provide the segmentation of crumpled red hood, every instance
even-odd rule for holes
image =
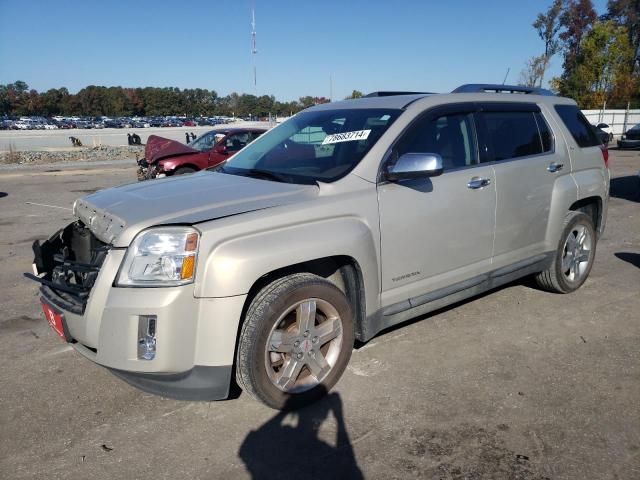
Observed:
[[[145,149],[145,158],[148,164],[151,164],[165,158],[196,153],[200,153],[200,151],[192,148],[184,144],[177,141],[153,135],[149,135]]]

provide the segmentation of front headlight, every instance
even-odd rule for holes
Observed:
[[[138,286],[147,287],[184,285],[194,282],[195,271],[199,242],[199,232],[193,228],[187,227],[158,227],[140,233],[128,248],[125,258],[119,272],[116,284],[118,286]]]

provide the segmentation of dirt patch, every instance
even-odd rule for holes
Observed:
[[[74,190],[70,190],[70,192],[77,193],[91,194],[96,192],[98,190],[96,189],[78,189]]]
[[[539,473],[528,452],[517,452],[509,449],[498,434],[506,428],[502,423],[494,429],[487,429],[472,425],[462,425],[452,430],[435,430],[414,428],[400,440],[409,457],[400,462],[398,468],[409,474],[422,478],[470,479],[493,478],[504,478],[526,480],[544,480],[548,478]]]
[[[14,241],[10,242],[6,242],[0,243],[0,245],[9,246],[17,245],[27,243],[32,243],[36,240],[42,240],[46,238],[46,235],[36,235],[38,236],[33,236],[28,238]]]
[[[42,319],[28,316],[26,315],[21,315],[19,316],[10,318],[0,323],[0,332],[19,331],[29,330],[38,324],[42,321]]]

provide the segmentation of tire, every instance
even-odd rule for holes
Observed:
[[[349,361],[354,341],[354,323],[352,309],[345,295],[334,285],[321,277],[307,273],[298,273],[276,280],[259,291],[248,307],[240,334],[236,360],[236,380],[241,389],[269,407],[282,410],[292,410],[316,401],[328,392],[340,378]],[[313,317],[313,324],[305,322]]]
[[[546,270],[536,275],[536,280],[539,286],[548,291],[558,293],[570,293],[576,290],[584,283],[590,272],[595,257],[597,238],[594,226],[591,217],[580,211],[569,211],[565,217],[562,233],[552,265]]]
[[[197,171],[196,170],[190,167],[181,167],[174,172],[174,175],[181,175],[194,173]]]

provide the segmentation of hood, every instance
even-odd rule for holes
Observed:
[[[102,190],[77,200],[74,206],[74,213],[100,240],[118,247],[127,247],[140,230],[157,225],[180,224],[191,224],[312,199],[319,193],[316,185],[302,185],[282,183],[206,171],[194,174],[135,183]]]
[[[154,163],[164,158],[184,155],[198,153],[202,153],[198,150],[197,150],[177,141],[153,135],[149,135],[145,148],[145,158],[148,164]]]

